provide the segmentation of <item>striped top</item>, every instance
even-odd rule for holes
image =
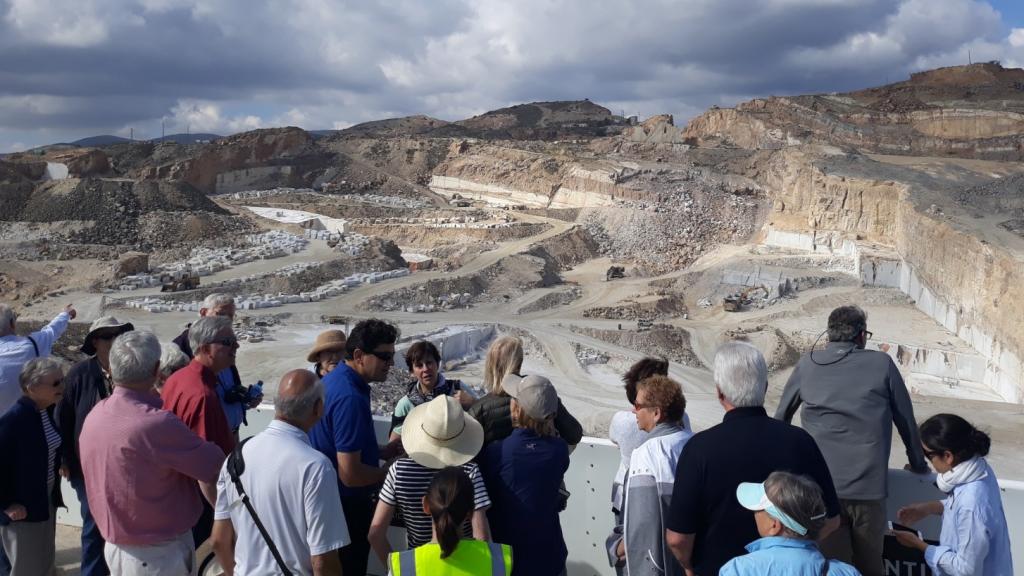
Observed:
[[[439,470],[425,467],[406,457],[398,460],[391,466],[379,494],[380,500],[391,506],[397,507],[406,527],[408,546],[414,548],[432,541],[432,519],[423,512],[422,500],[425,495],[434,476]],[[474,486],[474,509],[479,510],[491,507],[491,502],[478,467],[475,463],[471,462],[461,466]],[[472,530],[468,517],[463,527],[463,537],[472,539]]]
[[[39,411],[45,437],[48,448],[48,458],[47,481],[48,491],[52,491],[56,478],[56,454],[61,444],[61,438],[59,433],[54,426],[50,416],[46,409]]]

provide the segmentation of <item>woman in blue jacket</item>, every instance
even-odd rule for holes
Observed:
[[[737,498],[742,506],[754,512],[754,519],[761,538],[747,545],[748,554],[732,559],[721,568],[719,576],[861,576],[854,567],[839,561],[826,559],[819,550],[815,542],[825,522],[826,511],[821,488],[809,477],[778,471],[773,473],[762,483],[741,483],[736,490]]]
[[[901,523],[911,525],[930,515],[942,515],[942,524],[939,545],[929,545],[912,533],[896,531],[895,536],[903,546],[916,548],[924,552],[926,562],[936,576],[998,575],[1013,574],[1009,534],[1001,500],[1000,491],[995,474],[984,458],[989,452],[990,438],[961,417],[951,414],[937,414],[920,425],[924,454],[938,474],[936,481],[938,488],[948,495],[944,500],[918,503],[901,508],[896,515]]]
[[[53,407],[63,394],[63,372],[58,361],[48,357],[34,359],[25,364],[19,376],[23,396],[0,419],[0,472],[0,539],[12,566],[12,576],[40,576],[52,574],[55,566],[55,532],[56,506],[63,506],[59,483],[58,465],[60,436],[53,417]]]

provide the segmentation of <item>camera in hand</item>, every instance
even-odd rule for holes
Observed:
[[[249,386],[237,385],[224,392],[224,399],[226,403],[239,403],[248,404],[262,393],[262,380],[253,385]]]

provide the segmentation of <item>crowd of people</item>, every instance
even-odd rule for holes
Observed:
[[[66,370],[49,352],[75,313],[70,306],[39,332],[19,337],[12,307],[0,305],[0,575],[29,576],[54,574],[56,508],[63,506],[60,484],[66,478],[78,496],[83,520],[81,574],[195,574],[197,547],[208,539],[225,574],[365,574],[372,554],[394,575],[567,575],[567,548],[560,515],[571,497],[563,481],[583,428],[559,398],[554,383],[539,374],[523,374],[523,341],[506,335],[493,341],[485,357],[482,394],[443,374],[441,353],[430,341],[414,342],[403,355],[410,374],[406,394],[396,405],[383,445],[370,405],[371,386],[386,379],[395,362],[398,327],[378,319],[362,320],[347,334],[333,329],[318,336],[306,359],[312,366],[288,371],[277,386],[274,421],[264,430],[240,442],[239,429],[263,395],[260,385],[244,386],[235,361],[239,344],[233,329],[234,303],[228,295],[208,296],[197,320],[169,344],[110,316],[94,321],[79,348],[89,357]],[[624,375],[626,397],[633,410],[614,415],[609,434],[621,451],[621,464],[612,484],[606,558],[620,575],[881,575],[889,455],[893,424],[906,447],[909,470],[925,475],[932,468],[945,499],[900,508],[896,520],[910,526],[933,514],[943,517],[939,541],[928,543],[910,531],[893,533],[899,544],[919,551],[935,575],[1012,575],[1009,533],[994,472],[985,460],[991,439],[964,418],[939,413],[917,427],[910,396],[896,366],[884,352],[868,349],[867,318],[857,306],[843,306],[829,314],[826,346],[803,355],[789,379],[774,418],[764,408],[769,373],[763,354],[745,341],[726,342],[716,352],[713,369],[717,398],[726,413],[721,424],[696,432],[688,421],[683,385],[669,377],[667,360],[643,358]],[[406,541],[397,552],[387,533],[394,524],[405,527]],[[802,428],[789,423],[799,409]]]

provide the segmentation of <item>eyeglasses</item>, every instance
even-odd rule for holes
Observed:
[[[633,406],[634,407],[634,411],[638,411],[644,409],[654,409],[658,408],[658,406],[646,404],[640,404],[634,403]]]
[[[872,331],[864,330],[865,340],[869,340],[872,339],[873,335]]]
[[[368,354],[372,355],[376,357],[383,362],[393,362],[395,354],[395,351],[367,351],[363,350]]]
[[[230,347],[237,345],[239,342],[236,337],[226,337],[219,339],[214,340],[210,343],[219,344],[223,346]]]

